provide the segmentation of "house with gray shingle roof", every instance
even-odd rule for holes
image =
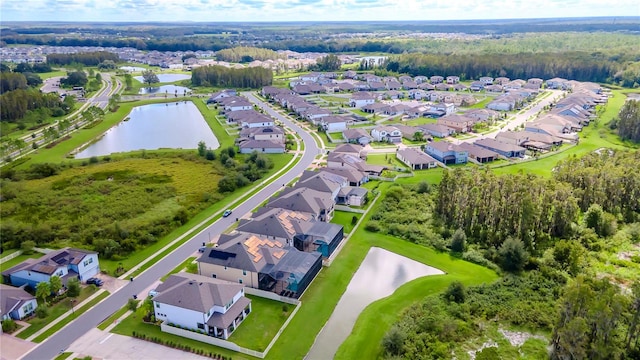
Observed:
[[[309,213],[313,215],[314,220],[320,221],[329,222],[333,216],[334,208],[334,200],[331,193],[323,192],[308,188],[287,188],[274,199],[270,201],[265,205],[266,207],[287,209],[288,210]]]
[[[408,148],[401,149],[396,152],[396,157],[402,162],[408,166],[413,170],[428,169],[437,167],[437,163],[435,159],[422,151],[418,149],[414,148],[410,148],[406,147]]]
[[[367,131],[361,128],[353,128],[347,129],[342,131],[343,137],[348,143],[364,145],[369,144],[373,139]]]
[[[164,322],[226,340],[249,314],[251,310],[251,301],[244,296],[244,288],[242,277],[234,282],[193,274],[182,273],[172,275],[155,289],[157,294],[153,298],[155,318]]]
[[[27,292],[23,289],[14,287],[8,285],[0,284],[0,319],[4,321],[8,319],[20,320],[34,313],[34,312],[37,307],[37,302],[35,297]]]
[[[262,235],[244,233],[222,234],[217,247],[207,248],[197,261],[200,274],[209,278],[214,278],[237,282],[242,278],[244,286],[295,298],[300,296],[319,272],[322,266],[322,255],[318,252],[303,252],[278,240],[274,240]]]
[[[35,289],[38,283],[43,282],[49,282],[52,276],[57,276],[61,278],[64,285],[69,278],[77,277],[81,281],[85,281],[91,277],[99,273],[98,255],[96,252],[70,248],[64,248],[59,250],[53,251],[37,259],[28,259],[20,264],[6,270],[2,272],[4,283],[9,283],[14,286],[18,286],[27,285]]]

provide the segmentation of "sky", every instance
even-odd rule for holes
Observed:
[[[218,22],[310,21],[379,21],[496,19],[613,16],[640,16],[640,1],[635,0],[361,0],[0,0],[0,23],[10,21],[63,21],[148,22],[152,21],[173,22],[177,21]]]

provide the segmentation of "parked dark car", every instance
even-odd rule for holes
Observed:
[[[103,281],[101,279],[95,278],[89,278],[88,280],[87,278],[86,284],[93,284],[97,286],[101,286],[103,285]]]

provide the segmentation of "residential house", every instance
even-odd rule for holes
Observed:
[[[472,91],[480,91],[484,90],[485,86],[485,85],[483,82],[479,81],[475,81],[471,83],[469,89]]]
[[[424,138],[424,132],[420,127],[414,126],[404,125],[400,125],[398,124],[393,126],[402,132],[402,137],[406,139],[411,141],[412,140],[416,137],[416,133],[420,134],[420,138]]]
[[[464,115],[477,121],[485,122],[492,120],[496,120],[500,117],[500,113],[494,110],[486,109],[472,109],[464,113]]]
[[[414,81],[419,84],[427,83],[429,80],[429,78],[425,76],[419,75],[414,78]]]
[[[302,188],[307,188],[321,192],[330,193],[334,202],[336,202],[340,188],[348,186],[347,178],[331,173],[311,171],[305,170],[294,186],[295,189]]]
[[[318,221],[329,222],[333,216],[335,203],[334,198],[331,193],[327,193],[323,191],[319,191],[308,188],[286,188],[275,198],[268,202],[264,207],[271,208],[280,208],[293,211],[297,211],[312,214],[314,220]]]
[[[154,290],[158,293],[152,298],[154,312],[156,319],[164,322],[226,340],[251,312],[251,301],[244,296],[244,288],[242,277],[234,282],[227,281],[195,274],[181,273],[171,275]]]
[[[435,85],[436,84],[442,83],[444,80],[445,79],[441,76],[431,76],[430,79],[430,83]]]
[[[527,84],[529,84],[537,87],[538,88],[542,87],[543,81],[544,83],[543,79],[537,78],[531,78],[527,80]]]
[[[458,83],[458,84],[453,85],[453,90],[456,91],[464,91],[468,89],[468,87],[466,85]]]
[[[526,81],[519,79],[515,79],[515,80],[508,82],[505,84],[503,84],[503,88],[505,91],[521,89],[526,83]]]
[[[482,147],[478,146],[474,144],[468,143],[463,142],[458,145],[461,149],[468,151],[468,157],[474,161],[481,164],[490,162],[499,159],[499,154],[495,152]]]
[[[241,233],[235,233],[230,235],[222,234],[218,242],[217,247],[207,248],[197,261],[199,274],[205,277],[237,282],[242,278],[244,286],[296,298],[300,297],[304,291],[315,277],[322,267],[322,255],[316,252],[302,252],[278,240],[271,240],[255,234]]]
[[[557,78],[548,79],[546,82],[546,87],[550,89],[554,89],[567,90],[572,87],[567,79],[559,78],[555,77]]]
[[[352,129],[347,129],[342,132],[344,138],[348,143],[364,145],[369,143],[374,139],[370,135],[365,129],[359,128],[350,128]]]
[[[323,118],[331,115],[333,113],[329,110],[316,106],[311,106],[302,112],[302,116],[313,124],[316,125],[320,125]]]
[[[391,90],[396,91],[402,89],[402,84],[399,82],[395,80],[390,80],[392,81],[387,81],[385,86],[387,90]]]
[[[270,117],[265,115],[259,114],[261,115],[249,118],[245,118],[240,121],[241,127],[246,128],[269,127],[275,127],[275,121]]]
[[[458,84],[460,80],[459,76],[447,76],[446,79],[446,83],[451,85]]]
[[[24,289],[2,284],[0,284],[0,320],[4,321],[9,319],[20,320],[34,313],[38,305],[35,297],[24,290]]]
[[[207,101],[207,104],[213,103],[217,103],[220,99],[233,96],[237,96],[237,94],[236,90],[232,89],[226,89],[216,92],[215,92],[211,95]]]
[[[432,109],[435,110],[440,111],[444,111],[445,115],[450,115],[455,113],[456,112],[456,108],[454,104],[450,103],[442,103],[438,104],[432,105]]]
[[[388,108],[388,105],[383,103],[370,103],[372,104],[367,104],[362,107],[361,110],[366,113],[380,113],[384,112],[385,109]]]
[[[450,115],[442,117],[437,120],[437,124],[445,126],[453,129],[457,132],[462,133],[471,132],[472,128],[475,123],[474,119],[470,118],[466,116],[462,115],[452,114],[454,115]]]
[[[493,83],[499,85],[504,85],[510,82],[510,79],[506,77],[498,77],[494,79]]]
[[[100,269],[98,259],[98,254],[95,252],[71,248],[65,248],[53,251],[37,259],[28,259],[21,263],[2,272],[3,282],[19,287],[26,284],[34,290],[39,282],[50,282],[51,276],[59,276],[65,285],[69,278],[77,278],[81,281],[85,281],[99,273]]]
[[[387,99],[394,100],[400,99],[404,97],[404,93],[400,91],[394,90],[388,90],[390,91],[386,91],[382,96],[383,99]]]
[[[480,76],[479,81],[485,85],[493,85],[494,81],[494,78],[492,77],[484,76],[486,77],[481,77]]]
[[[354,169],[348,168],[335,168],[323,167],[318,170],[321,172],[326,172],[334,174],[346,178],[348,182],[348,186],[354,187],[358,187],[364,184],[369,181],[367,174],[363,172]]]
[[[502,142],[495,139],[489,138],[485,138],[474,141],[474,144],[485,148],[489,150],[494,151],[503,156],[510,158],[518,157],[522,157],[525,155],[526,149],[520,146],[512,144]]]
[[[397,80],[402,83],[408,81],[412,81],[414,80],[411,76],[407,75],[400,75]]]
[[[281,142],[285,142],[284,133],[281,127],[273,126],[268,127],[251,127],[243,128],[239,134],[238,143],[248,140],[267,140]]]
[[[377,126],[371,130],[371,134],[372,138],[376,141],[383,142],[396,143],[400,143],[402,140],[402,135],[401,131],[397,128],[393,126]]]
[[[246,154],[254,152],[271,154],[278,153],[284,153],[286,150],[286,146],[284,142],[277,140],[247,140],[239,143],[239,153]]]
[[[367,92],[357,92],[353,94],[352,95],[349,101],[349,105],[350,107],[361,108],[367,105],[375,103],[375,96]]]
[[[419,89],[413,89],[408,91],[408,97],[411,99],[418,100],[423,99],[427,97],[427,92],[423,90]]]
[[[366,164],[366,161],[359,157],[346,153],[337,153],[334,151],[329,153],[327,160],[327,167],[335,169],[352,169],[364,173],[368,176],[379,176],[386,167],[384,166]]]
[[[449,91],[453,88],[452,86],[445,83],[439,83],[435,84],[435,90],[442,91]]]
[[[253,109],[253,105],[249,101],[242,97],[236,96],[230,96],[219,99],[218,103],[222,106],[225,112],[241,110],[248,110]]]
[[[468,151],[455,144],[445,141],[439,141],[433,142],[427,144],[425,148],[425,152],[432,157],[446,165],[451,164],[459,164],[466,163],[468,158]]]
[[[349,120],[349,118],[342,116],[325,116],[320,119],[319,124],[324,128],[326,132],[336,132],[343,131],[347,129],[347,123]]]
[[[349,154],[357,157],[366,160],[366,153],[364,150],[363,146],[355,144],[341,144],[336,146],[332,152],[334,153],[338,153]]]
[[[434,137],[442,138],[450,136],[454,134],[455,130],[446,126],[438,124],[425,124],[417,126],[417,127],[423,130],[423,134],[428,134]]]
[[[493,85],[489,85],[485,86],[485,90],[488,92],[499,93],[503,92],[503,87],[504,86],[495,84]]]
[[[416,89],[418,88],[418,84],[415,81],[411,80],[407,80],[409,81],[404,81],[402,84],[402,88],[406,90]]]
[[[421,89],[427,91],[431,91],[435,90],[435,86],[431,84],[428,82],[418,83],[418,89]]]
[[[569,126],[557,125],[535,121],[531,122],[525,123],[525,131],[527,132],[538,133],[559,138],[563,140],[563,142],[574,143],[578,141],[578,134],[572,133]]]
[[[241,219],[237,231],[243,233],[258,235],[271,239],[273,241],[279,241],[283,244],[293,246],[298,250],[306,252],[317,252],[325,257],[329,257],[337,247],[344,237],[343,227],[339,225],[327,222],[313,220],[312,215],[308,213],[300,212],[279,208],[270,208],[264,207],[255,212],[251,219]]]
[[[366,188],[349,186],[345,186],[340,189],[336,203],[341,205],[354,206],[364,206],[368,200],[368,191]]]
[[[501,111],[509,111],[514,110],[521,100],[516,96],[507,94],[505,95],[499,96],[487,104],[487,108],[492,110]]]
[[[515,132],[513,131],[502,131],[495,135],[495,139],[501,142],[514,145],[521,146],[529,140],[529,136],[530,132],[520,131]]]
[[[242,120],[247,119],[266,117],[266,115],[260,113],[253,109],[248,110],[244,110],[232,111],[226,113],[225,116],[227,120],[227,123],[235,123],[240,124]]]
[[[428,169],[432,168],[437,167],[437,163],[434,158],[419,150],[419,149],[406,147],[408,148],[400,149],[396,152],[396,157],[402,162],[408,166],[413,170]]]

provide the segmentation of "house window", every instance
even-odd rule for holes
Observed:
[[[88,262],[90,265],[93,261],[93,258],[90,257],[88,260]]]
[[[203,329],[204,331],[204,324],[202,323],[197,323],[197,325],[199,329]]]
[[[246,274],[246,270],[243,270],[243,275],[246,276],[247,272]]]
[[[227,266],[224,266],[224,270],[227,270]]]
[[[160,303],[156,303],[156,308],[160,308]]]
[[[243,280],[241,279],[238,280],[240,285],[241,284],[243,283]]]
[[[212,278],[217,278],[216,274],[212,274]]]

